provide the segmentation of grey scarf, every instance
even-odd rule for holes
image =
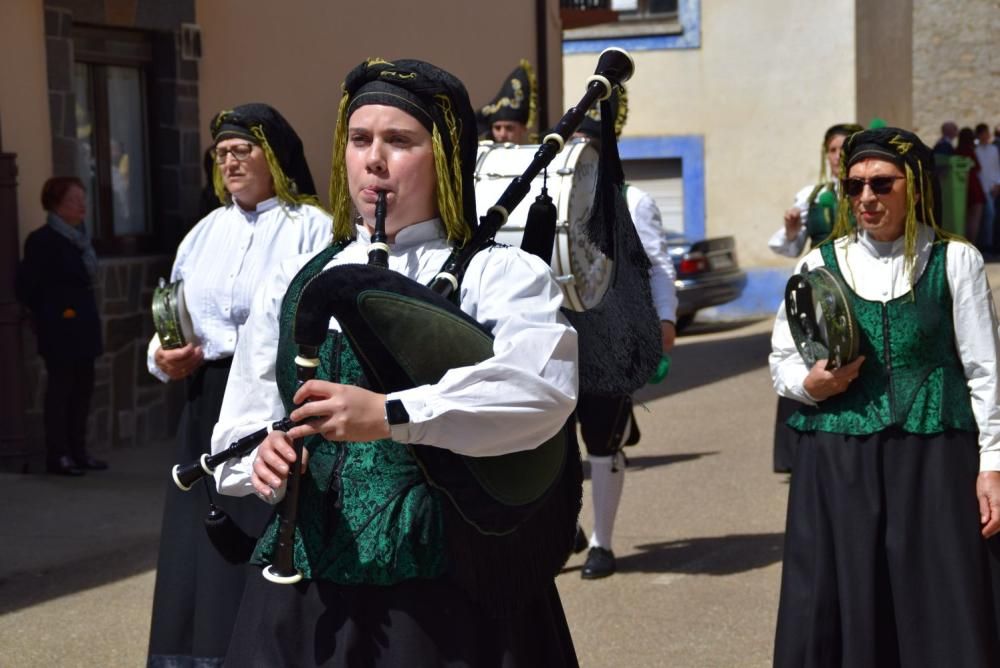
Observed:
[[[77,226],[70,225],[54,213],[49,212],[47,218],[47,224],[56,232],[68,240],[81,251],[81,259],[93,285],[98,267],[96,252],[91,242],[91,236],[84,223]]]

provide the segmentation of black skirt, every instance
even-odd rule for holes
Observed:
[[[207,477],[185,493],[168,480],[161,533],[150,636],[148,666],[158,668],[208,667],[221,665],[228,646],[247,575],[257,570],[246,564],[234,565],[224,560],[207,537],[204,522],[209,506],[204,487],[209,486],[216,505],[224,510],[246,532],[253,536],[259,536],[272,512],[270,507],[253,496],[244,498],[220,497],[214,491],[214,479]],[[205,363],[187,382],[187,397],[178,429],[176,463],[190,463],[209,451],[212,430],[218,418],[229,372],[229,359]]]
[[[488,617],[460,587],[445,580],[412,580],[391,586],[345,586],[323,581],[304,581],[296,585],[276,585],[265,580],[259,573],[248,580],[225,666],[236,668],[286,666],[301,668],[327,666],[378,668],[467,667],[471,668],[574,667],[578,664],[556,586],[552,583],[516,616],[500,619]]]
[[[791,480],[774,662],[777,667],[834,667],[955,666],[983,668],[1000,666],[1000,657],[986,541],[981,538],[976,485],[979,459],[975,433],[952,432],[931,436],[910,435],[894,429],[864,438],[812,432],[802,434]]]
[[[773,454],[773,471],[777,473],[790,473],[795,459],[799,433],[786,424],[787,419],[804,404],[788,397],[778,396],[774,431]]]

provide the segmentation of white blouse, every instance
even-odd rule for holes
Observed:
[[[494,247],[478,253],[471,262],[460,288],[460,309],[492,331],[494,356],[476,365],[449,370],[439,382],[390,394],[388,398],[401,400],[410,417],[408,442],[441,447],[470,456],[488,456],[533,448],[558,432],[576,404],[578,377],[577,334],[561,314],[562,293],[549,267],[536,257],[511,247]],[[248,321],[238,343],[220,415],[212,437],[212,452],[219,452],[235,440],[286,416],[275,382],[279,310],[289,282],[311,257],[307,255],[284,261],[258,292]],[[435,219],[401,229],[390,249],[389,268],[426,285],[437,274],[450,252],[440,221]],[[215,472],[220,492],[236,496],[250,495],[253,452],[243,459],[222,464]],[[358,239],[338,254],[327,266],[366,263],[370,239],[366,228],[358,227]],[[330,330],[340,330],[337,321],[330,320]]]
[[[216,209],[200,221],[183,239],[177,250],[170,281],[183,280],[186,305],[191,317],[194,335],[201,346],[206,360],[215,360],[232,356],[242,328],[248,317],[254,293],[262,280],[279,261],[303,253],[320,250],[332,241],[332,219],[323,210],[311,205],[290,206],[275,197],[260,203],[253,212],[234,204]],[[165,383],[170,378],[155,365],[154,355],[161,343],[155,334],[146,350],[148,371]]]
[[[1000,470],[1000,397],[997,380],[1000,369],[1000,336],[995,308],[982,257],[971,244],[949,241],[946,258],[946,274],[953,301],[953,322],[958,352],[970,392],[972,409],[979,428],[980,470]],[[890,242],[871,241],[863,231],[856,236],[843,237],[835,242],[835,251],[844,279],[850,288],[863,299],[884,303],[908,293],[911,288],[908,272],[904,268],[903,238]],[[774,387],[778,394],[812,405],[818,403],[804,390],[803,383],[809,371],[796,348],[787,323],[784,302],[779,307],[772,335],[772,351],[769,360]],[[922,274],[932,250],[933,232],[921,224],[918,235],[916,277]],[[796,273],[806,266],[811,268],[824,264],[820,251],[814,248],[797,264]]]

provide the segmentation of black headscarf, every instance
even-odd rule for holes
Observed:
[[[864,158],[877,158],[894,163],[906,174],[908,191],[920,195],[919,200],[915,198],[908,202],[917,221],[936,227],[941,217],[941,193],[936,171],[933,151],[914,133],[894,127],[884,127],[857,132],[848,138],[843,147],[843,171],[842,178],[846,178],[850,167]]]
[[[437,181],[436,198],[439,212],[450,239],[463,243],[475,228],[477,220],[474,177],[477,148],[476,120],[466,89],[460,80],[444,70],[423,61],[406,59],[390,62],[380,59],[371,59],[355,67],[345,79],[334,143],[330,196],[335,222],[335,239],[346,239],[352,234],[351,217],[352,205],[349,196],[344,160],[349,116],[359,107],[370,103],[397,107],[420,121],[432,134]]]
[[[499,121],[511,121],[520,122],[531,130],[534,126],[537,106],[537,81],[529,61],[522,59],[517,67],[508,75],[496,96],[486,105],[479,109],[476,113],[480,134],[485,136],[490,134],[492,123]]]
[[[318,204],[316,189],[305,156],[301,140],[293,128],[276,109],[266,104],[258,103],[248,103],[229,110],[220,111],[211,121],[210,128],[214,144],[229,138],[241,138],[259,146],[264,150],[274,183],[276,196],[289,203],[307,203]],[[215,171],[216,192],[224,202],[227,193],[222,188],[221,175],[217,167]]]
[[[940,240],[957,238],[941,229],[937,223],[941,218],[941,191],[936,171],[933,151],[914,133],[894,127],[881,127],[854,133],[844,141],[841,165],[841,179],[847,178],[851,166],[866,158],[875,158],[891,162],[899,167],[906,177],[906,201],[907,209],[904,232],[904,265],[908,270],[912,286],[916,280],[916,257],[917,223],[923,223],[933,230],[936,238]],[[845,192],[846,188],[841,188],[841,196],[833,238],[854,233],[849,219],[851,207]]]

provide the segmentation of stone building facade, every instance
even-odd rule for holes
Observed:
[[[961,126],[973,126],[983,121],[993,128],[1000,124],[1000,51],[996,48],[1000,35],[1000,0],[951,0],[947,3],[928,0],[913,0],[913,127],[924,140],[934,142],[939,136],[939,128],[942,121],[953,120]]]

